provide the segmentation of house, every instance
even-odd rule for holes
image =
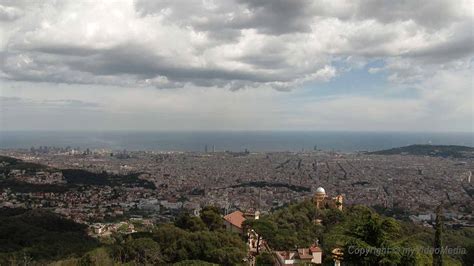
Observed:
[[[322,264],[322,252],[321,248],[316,245],[314,245],[308,248],[299,248],[293,251],[276,251],[274,252],[276,256],[277,260],[276,261],[276,265],[283,266],[289,265],[310,264],[315,264],[317,265]]]
[[[289,265],[293,265],[297,264],[296,252],[290,251],[275,251],[276,259],[277,257],[276,265],[283,266]]]
[[[224,224],[226,228],[226,230],[233,232],[235,232],[241,235],[243,235],[243,229],[242,225],[243,223],[246,219],[243,212],[239,211],[235,211],[223,217],[224,219]]]

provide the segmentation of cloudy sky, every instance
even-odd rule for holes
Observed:
[[[474,2],[459,0],[346,0],[301,0],[155,1],[150,0],[78,1],[0,0],[0,129],[6,130],[260,130],[457,131],[474,132],[473,37]]]

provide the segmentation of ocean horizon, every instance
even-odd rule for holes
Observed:
[[[372,151],[416,144],[453,145],[474,146],[474,139],[472,133],[466,132],[455,132],[449,133],[431,132],[427,133],[415,132],[360,132],[338,131],[192,131],[120,131],[0,131],[0,149],[25,149],[35,146],[79,147],[83,149],[103,149],[136,151],[140,150],[149,151],[188,151],[192,152],[205,151],[206,144],[209,151],[243,151],[247,149],[252,152],[307,151],[317,148],[318,150],[346,152],[365,151]]]

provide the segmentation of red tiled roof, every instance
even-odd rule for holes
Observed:
[[[239,228],[242,228],[242,223],[246,220],[243,213],[240,211],[235,211],[225,216],[224,217],[225,220],[231,224]]]
[[[313,257],[309,252],[310,250],[306,248],[300,248],[302,249],[297,249],[299,257],[301,258],[299,259],[312,259]]]

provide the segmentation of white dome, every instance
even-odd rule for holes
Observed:
[[[316,191],[316,193],[325,194],[326,194],[325,191],[325,189],[321,187],[318,187]]]

